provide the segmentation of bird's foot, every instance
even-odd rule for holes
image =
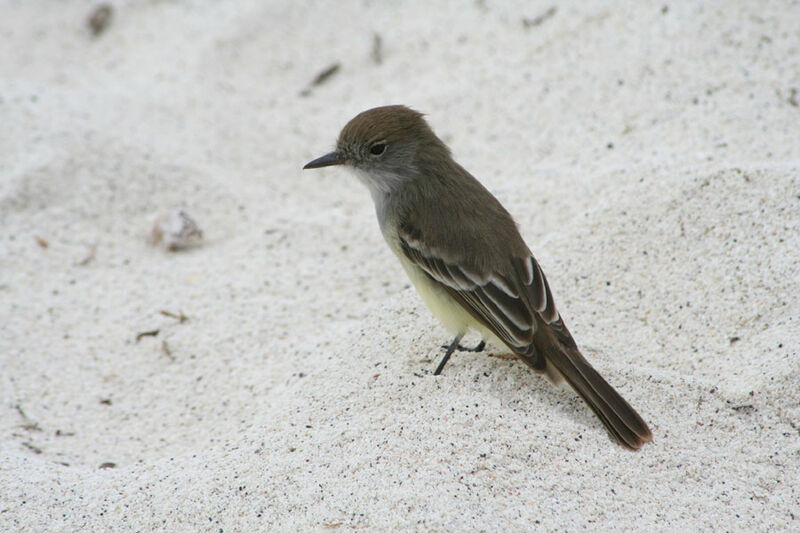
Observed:
[[[463,346],[459,344],[453,349],[460,352],[471,352],[478,353],[484,350],[486,345],[485,341],[481,340],[479,344],[472,348]],[[451,347],[448,345],[441,345],[442,348],[448,349]]]

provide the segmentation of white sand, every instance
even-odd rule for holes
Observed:
[[[424,2],[215,2],[116,1],[111,26],[93,39],[84,24],[93,2],[4,1],[0,21],[0,477],[0,531],[510,530],[800,530],[800,112],[790,91],[800,91],[800,9],[795,2],[559,4],[554,16],[526,29],[521,20],[544,14],[550,5],[451,2],[439,12]],[[301,172],[301,165],[331,148],[340,128],[360,110],[387,103],[403,103],[424,111],[460,161],[507,205],[548,275],[561,311],[588,357],[650,423],[656,440],[636,454],[619,448],[571,390],[554,388],[519,363],[479,354],[457,354],[439,378],[431,375],[448,335],[424,307],[380,237],[367,191],[341,169]],[[182,207],[198,221],[207,239],[201,248],[172,253],[145,243],[151,215]],[[317,73],[338,60],[342,69],[304,98],[299,95]],[[381,35],[383,63],[371,58],[374,33]],[[138,333],[157,329],[160,334],[135,341]],[[183,324],[159,311],[186,314]]]

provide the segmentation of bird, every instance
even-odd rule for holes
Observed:
[[[381,233],[428,307],[449,331],[455,335],[433,375],[439,375],[454,351],[482,351],[487,341],[502,344],[527,365],[557,385],[566,380],[604,425],[612,437],[622,446],[635,451],[653,439],[651,431],[640,415],[594,368],[581,353],[556,306],[547,278],[523,239],[512,216],[481,183],[453,159],[450,149],[433,131],[421,113],[403,105],[387,105],[363,111],[349,121],[340,132],[335,150],[304,165],[304,170],[340,165],[354,172],[371,193]],[[459,343],[470,329],[482,334],[480,343],[475,348],[466,348]]]

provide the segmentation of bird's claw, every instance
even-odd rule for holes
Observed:
[[[454,350],[461,352],[471,352],[478,353],[483,351],[486,345],[485,341],[482,340],[479,344],[472,348],[463,346],[459,343]],[[450,347],[447,345],[440,346],[445,349],[447,349]]]

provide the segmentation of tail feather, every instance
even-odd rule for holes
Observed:
[[[628,403],[590,364],[582,355],[562,320],[560,319],[555,322],[547,324],[540,320],[534,338],[534,346],[538,354],[539,362],[533,367],[541,367],[543,357],[546,362],[545,373],[551,374],[551,366],[564,378],[594,412],[614,438],[622,445],[633,450],[639,449],[642,445],[652,440],[652,434],[646,423]],[[523,357],[529,364],[534,363]]]

